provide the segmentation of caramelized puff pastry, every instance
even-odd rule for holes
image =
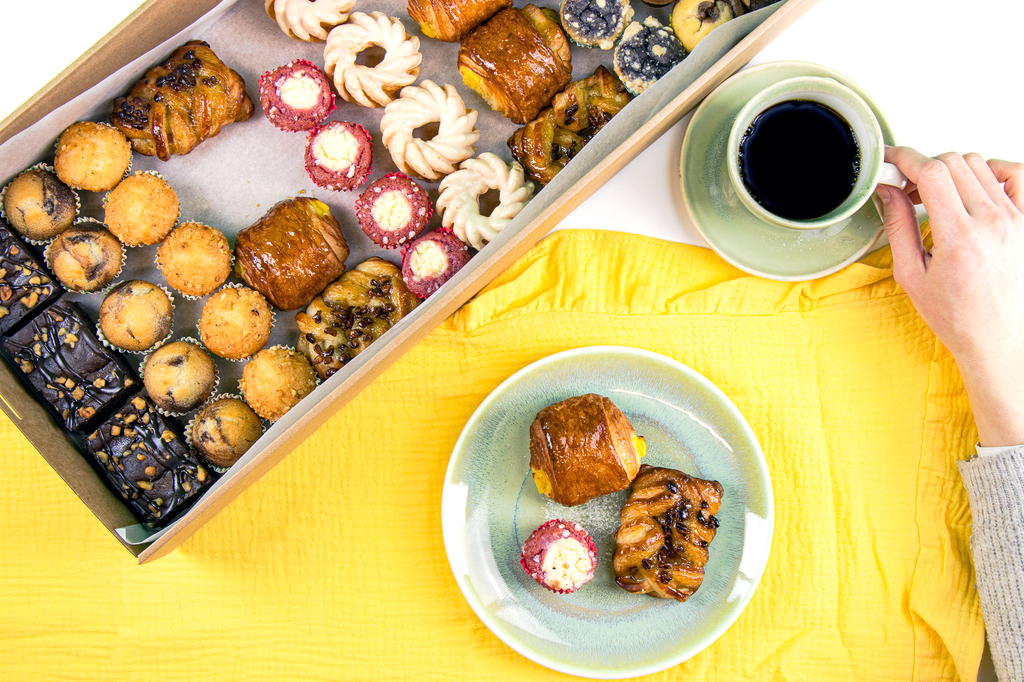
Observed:
[[[280,201],[255,223],[237,234],[235,252],[237,274],[278,308],[285,310],[293,310],[306,305],[330,282],[339,277],[344,271],[344,263],[349,251],[339,224],[326,204],[315,199],[302,197]]]
[[[202,141],[217,134],[224,125],[249,119],[254,105],[246,92],[243,77],[222,62],[204,41],[192,40],[180,47],[164,62],[149,69],[143,78],[134,85],[128,95],[114,100],[110,122],[126,135],[135,151],[167,161],[172,154],[187,155]]]
[[[593,75],[569,84],[564,91],[555,95],[551,108],[542,111],[538,118],[515,131],[507,142],[514,158],[522,164],[530,176],[542,184],[547,184],[632,98],[618,77],[603,66],[598,66]]]
[[[296,344],[297,350],[307,355],[321,378],[328,378],[383,334],[419,304],[419,299],[408,290],[397,267],[383,259],[371,257],[343,275],[312,302],[305,312],[295,315],[300,334]]]
[[[410,17],[419,23],[421,29],[426,36],[446,42],[459,42],[469,34],[475,27],[491,18],[496,12],[512,6],[512,0],[408,0],[408,12]]]
[[[522,124],[533,119],[571,80],[571,51],[569,43],[554,14],[528,3],[523,9],[507,8],[495,15],[491,20],[475,29],[462,43],[458,58],[458,67],[466,85],[481,95],[494,110],[498,111],[515,123]]]
[[[720,510],[723,488],[718,482],[699,479],[673,469],[652,467],[644,464],[634,480],[631,492],[620,513],[620,526],[615,534],[616,548],[613,558],[616,583],[626,591],[685,601],[702,585],[705,566],[709,557],[708,546],[715,537],[719,522],[715,515]]]
[[[628,419],[608,398],[594,394],[587,394],[550,405],[538,413],[530,428],[530,465],[538,490],[560,504],[574,506],[599,496],[625,489],[635,477],[646,449],[645,439],[636,435]]]

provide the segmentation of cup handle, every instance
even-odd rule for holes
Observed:
[[[878,183],[897,187],[903,189],[907,186],[908,178],[893,164],[887,163],[883,163]]]

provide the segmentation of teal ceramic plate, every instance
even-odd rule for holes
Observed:
[[[712,643],[735,621],[753,595],[769,556],[774,520],[772,488],[763,453],[747,422],[729,399],[703,376],[675,360],[648,351],[622,347],[587,347],[555,354],[522,369],[495,389],[474,412],[458,440],[447,470],[442,497],[442,524],[445,547],[456,580],[470,606],[495,635],[524,656],[554,670],[592,678],[632,677],[660,671],[690,658]],[[627,491],[601,497],[573,508],[564,507],[537,493],[529,468],[529,428],[537,412],[552,403],[591,392],[607,396],[628,416],[636,431],[648,441],[645,463],[679,469],[701,478],[718,480],[724,489],[718,534],[712,543],[703,585],[686,603],[627,593],[615,585],[612,567],[613,536]],[[539,525],[555,517],[578,522],[593,536],[597,551],[596,577],[574,594],[556,594],[539,587],[518,563],[523,542]]]
[[[831,78],[854,90],[871,107],[879,121],[886,144],[896,145],[895,136],[879,107],[861,87],[839,73],[813,63],[782,61],[766,63],[741,71],[726,81],[710,94],[695,112],[686,130],[682,144],[680,170],[684,202],[693,224],[704,239],[724,260],[749,273],[774,280],[795,281],[817,278],[837,271],[864,256],[882,234],[882,219],[871,200],[849,219],[835,225],[817,230],[788,229],[765,222],[753,214],[742,204],[731,183],[725,157],[731,126],[742,107],[760,90],[783,79],[805,76],[821,76]]]

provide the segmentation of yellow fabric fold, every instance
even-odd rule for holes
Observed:
[[[513,372],[557,350],[609,343],[644,348],[678,359],[717,383],[745,415],[764,449],[775,490],[776,524],[771,557],[758,591],[738,621],[706,651],[650,680],[973,680],[983,649],[983,628],[967,543],[971,516],[954,460],[974,446],[974,426],[956,367],[891,277],[891,256],[886,248],[835,274],[812,282],[780,283],[747,276],[704,249],[611,232],[563,231],[548,237],[406,355],[292,454],[169,557],[139,568],[5,419],[0,425],[2,485],[0,498],[0,679],[124,679],[128,674],[192,680],[565,679],[520,656],[491,634],[462,599],[447,563],[439,527],[441,487],[448,458],[465,422],[486,395]]]

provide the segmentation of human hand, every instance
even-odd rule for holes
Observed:
[[[876,189],[884,208],[884,225],[892,246],[895,280],[903,287],[923,319],[956,359],[970,397],[982,446],[1024,444],[1024,164],[995,160],[987,161],[979,155],[947,153],[932,159],[909,147],[886,148],[886,161],[896,164],[911,181],[905,190],[882,185]],[[924,249],[913,204],[922,202],[928,213],[933,242],[930,252]]]

